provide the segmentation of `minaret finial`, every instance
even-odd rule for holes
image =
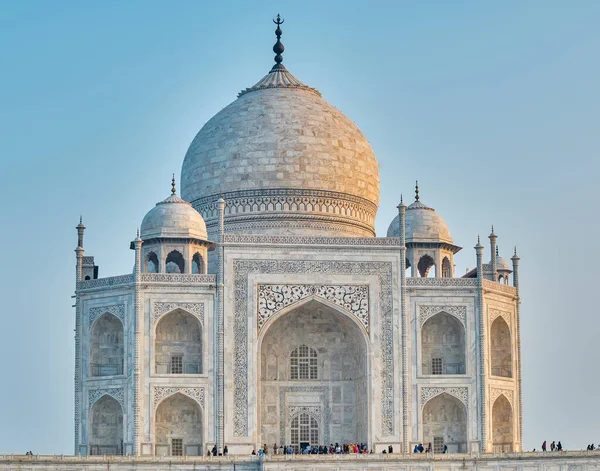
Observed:
[[[172,195],[175,195],[176,193],[176,186],[174,173],[172,177],[172,182],[171,187],[172,185],[171,191]]]
[[[282,33],[280,26],[285,21],[278,14],[276,19],[273,19],[273,21],[277,26],[275,33],[277,38],[277,42],[273,47],[273,52],[276,54],[274,59],[276,63],[274,70],[280,67],[283,60],[282,54],[285,49],[283,45],[280,40]]]
[[[401,200],[400,202],[402,205],[403,201],[403,196],[401,193]]]
[[[499,254],[499,246],[496,246],[496,255],[498,258]]]
[[[418,181],[416,181],[415,190],[415,201],[419,201],[419,192]]]

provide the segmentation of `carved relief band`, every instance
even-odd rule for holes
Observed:
[[[233,260],[234,294],[234,319],[233,328],[234,334],[233,349],[234,353],[233,378],[233,392],[234,408],[232,412],[234,425],[233,435],[239,437],[248,437],[248,360],[248,303],[249,283],[248,278],[250,274],[324,274],[377,276],[380,288],[378,302],[380,316],[379,329],[379,337],[381,352],[380,382],[381,398],[381,436],[389,436],[394,434],[394,407],[393,330],[392,315],[393,305],[392,262],[277,260]]]
[[[358,319],[369,332],[369,285],[296,285],[275,284],[271,285],[258,285],[258,308],[257,327],[260,332],[267,320],[282,309],[292,305],[297,302],[312,296],[324,299],[340,307]]]

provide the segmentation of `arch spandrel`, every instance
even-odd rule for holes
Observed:
[[[124,388],[104,388],[100,389],[92,389],[88,391],[88,408],[91,410],[95,403],[99,401],[103,396],[109,396],[116,400],[121,406],[121,408],[124,408]]]
[[[432,317],[440,313],[448,314],[458,319],[466,330],[466,318],[467,310],[466,306],[434,305],[419,305],[419,327],[422,328],[426,321]]]
[[[204,318],[205,310],[204,303],[192,303],[170,302],[155,302],[153,305],[153,321],[155,326],[161,318],[178,310],[182,311],[193,316],[199,320],[202,327],[204,327]]]
[[[285,313],[302,305],[311,300],[325,301],[325,304],[338,309],[358,320],[367,333],[369,332],[369,285],[297,285],[275,284],[262,284],[257,287],[258,310],[257,321],[257,329],[259,333],[269,323],[270,319],[281,312]]]
[[[177,394],[181,394],[192,399],[204,410],[205,406],[205,388],[201,387],[197,388],[177,387],[153,387],[152,394],[153,409],[155,410],[164,400]]]
[[[432,399],[440,395],[445,393],[458,399],[464,406],[468,408],[468,387],[451,387],[447,388],[437,387],[423,387],[420,392],[421,400],[421,409]]]
[[[89,328],[91,329],[96,321],[105,314],[110,314],[114,316],[121,321],[124,326],[125,322],[125,304],[116,304],[107,306],[95,307],[90,308],[88,312]]]

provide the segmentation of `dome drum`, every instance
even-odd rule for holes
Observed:
[[[309,190],[280,189],[251,190],[226,193],[221,196],[228,202],[225,209],[225,224],[227,233],[307,235],[313,233],[317,235],[363,237],[373,237],[375,234],[373,229],[377,208],[371,201],[346,194],[326,191]],[[217,201],[219,194],[197,200],[194,205],[196,210],[204,215],[208,231],[212,237],[216,234],[218,220]]]

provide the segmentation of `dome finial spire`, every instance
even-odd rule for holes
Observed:
[[[276,70],[282,67],[281,63],[283,60],[282,54],[285,50],[284,46],[280,41],[282,33],[280,26],[285,21],[278,14],[276,19],[273,19],[273,21],[277,26],[277,30],[276,28],[275,32],[277,39],[277,41],[273,47],[273,52],[276,54],[274,59],[276,63],[272,70]]]
[[[172,195],[175,195],[176,193],[176,186],[174,173],[173,172],[171,187],[172,185],[171,191]]]
[[[420,197],[419,196],[419,192],[418,181],[416,181],[415,190],[415,201],[419,201]]]

